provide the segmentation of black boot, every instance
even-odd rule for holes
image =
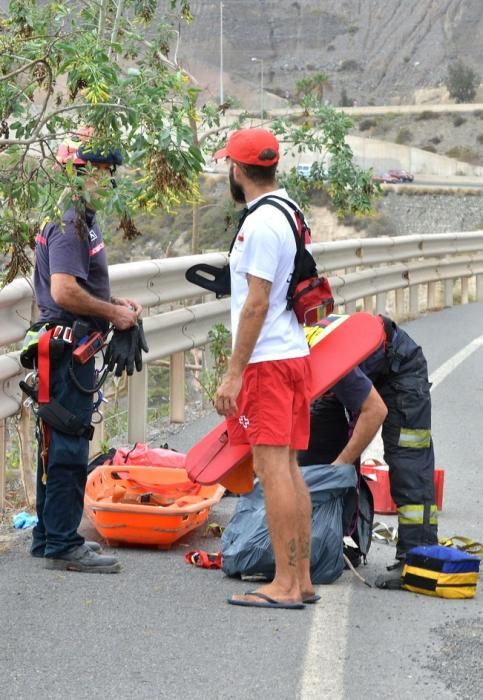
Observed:
[[[375,581],[375,586],[380,589],[397,590],[401,589],[402,579],[402,573],[404,564],[404,560],[399,560],[394,564],[387,567],[387,574],[382,574],[377,577]]]

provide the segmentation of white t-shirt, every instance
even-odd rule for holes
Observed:
[[[272,282],[269,301],[269,309],[249,362],[253,363],[270,360],[289,359],[309,355],[309,350],[302,326],[298,323],[295,313],[286,309],[286,297],[290,280],[293,273],[296,248],[294,233],[284,214],[271,205],[262,205],[246,218],[238,234],[230,256],[231,290],[231,318],[233,346],[236,342],[240,313],[248,294],[247,274]],[[285,189],[279,189],[263,195],[247,204],[249,209],[262,197],[273,195],[289,199]],[[292,209],[285,207],[293,215]]]

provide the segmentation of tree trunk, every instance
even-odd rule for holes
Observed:
[[[200,219],[200,205],[198,201],[193,204],[192,217],[192,231],[191,252],[192,256],[198,254],[199,250]],[[200,144],[196,119],[190,113],[189,121],[193,136],[193,144],[199,147]]]

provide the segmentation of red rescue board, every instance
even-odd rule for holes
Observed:
[[[310,356],[312,367],[312,400],[324,394],[352,369],[362,362],[378,348],[385,339],[383,326],[380,317],[363,312],[359,312],[351,315],[339,316],[330,316],[325,320],[326,326],[306,327],[305,332],[310,348]],[[253,465],[249,445],[230,445],[225,421],[223,421],[192,447],[186,455],[185,469],[192,480],[202,484],[220,483],[234,493],[245,493],[251,491],[253,486]]]

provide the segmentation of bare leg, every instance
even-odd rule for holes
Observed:
[[[290,449],[290,465],[292,478],[295,490],[297,507],[297,519],[298,549],[299,555],[297,563],[298,580],[303,600],[304,599],[314,594],[314,591],[310,575],[310,561],[311,541],[312,519],[312,504],[310,494],[299,467],[296,458],[296,452]]]
[[[300,602],[302,598],[299,580],[299,537],[297,523],[298,514],[297,499],[290,461],[290,452],[288,447],[258,445],[253,447],[254,469],[264,490],[268,529],[270,533],[275,562],[275,576],[272,582],[257,590],[279,601],[290,602]],[[237,599],[247,599],[249,596],[233,596]]]

